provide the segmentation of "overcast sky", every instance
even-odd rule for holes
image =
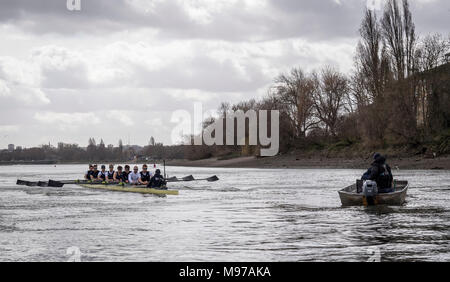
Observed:
[[[202,102],[205,109],[216,109],[222,101],[235,102],[245,99],[263,97],[275,76],[296,66],[310,71],[327,64],[338,67],[342,72],[350,73],[360,23],[367,0],[250,0],[244,1],[222,0],[172,1],[152,0],[81,0],[81,11],[68,11],[65,0],[0,0],[0,149],[11,143],[28,147],[50,142],[54,145],[60,141],[86,146],[89,136],[116,145],[120,138],[126,143],[145,145],[152,136],[166,144],[171,144],[171,131],[176,124],[169,122],[172,112],[179,109],[193,111],[193,102]],[[450,23],[450,0],[412,0],[411,5],[417,31],[421,35],[433,32],[448,34]]]

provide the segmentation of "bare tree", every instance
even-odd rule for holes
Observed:
[[[417,136],[417,114],[418,110],[417,95],[416,96],[418,82],[417,77],[413,75],[417,72],[416,61],[416,43],[415,28],[409,8],[409,4],[408,0],[402,0],[402,7],[399,6],[399,0],[388,0],[385,7],[381,24],[383,32],[383,36],[394,79],[387,90],[387,103],[385,108],[389,113],[391,117],[388,128],[390,132],[395,134],[398,137],[402,137],[405,141]]]
[[[283,74],[276,78],[275,83],[276,83],[275,88],[276,94],[280,101],[287,106],[288,112],[293,124],[294,136],[299,137],[305,137],[307,131],[319,123],[314,118],[313,112],[314,108],[313,95],[316,85],[314,80],[306,74],[299,68],[293,68],[288,76]]]
[[[433,94],[442,82],[439,75],[431,75],[431,72],[441,65],[446,63],[446,55],[450,50],[450,38],[444,38],[441,34],[435,33],[437,34],[428,35],[422,39],[418,46],[416,53],[417,63],[417,67],[420,72],[418,76],[418,86],[416,91],[418,98],[418,111],[420,120],[419,121],[423,126],[423,130],[427,133],[431,128],[431,118],[430,114],[435,113],[434,109],[439,108],[436,95]]]
[[[445,63],[445,58],[446,54],[450,51],[450,38],[444,38],[441,34],[437,33],[435,34],[430,34],[423,38],[419,44],[416,52],[416,56],[418,60],[418,69],[421,71],[427,71],[437,67],[438,66]]]
[[[361,73],[360,78],[364,79],[367,90],[371,100],[375,100],[382,95],[388,70],[388,65],[386,55],[386,50],[383,44],[382,37],[382,31],[380,25],[377,20],[376,14],[370,10],[366,10],[364,19],[363,20],[359,31],[361,36],[359,44],[358,42],[356,59],[357,71]]]
[[[386,4],[381,24],[384,38],[394,71],[395,79],[401,80],[413,74],[414,70],[414,57],[416,45],[415,26],[413,23],[408,0],[402,0],[402,11],[400,8],[397,0],[388,0]]]
[[[315,74],[315,81],[319,86],[318,91],[315,91],[314,100],[314,106],[318,119],[324,123],[327,132],[329,131],[332,136],[336,136],[336,126],[344,104],[344,99],[349,89],[348,85],[348,81],[346,77],[338,71],[330,67],[326,67],[321,71],[320,75]]]

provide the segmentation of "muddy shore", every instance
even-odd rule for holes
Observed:
[[[371,165],[371,158],[354,158],[350,159],[342,158],[312,157],[304,157],[293,155],[281,155],[283,156],[267,157],[262,158],[252,157],[239,157],[230,159],[222,160],[216,158],[212,158],[192,161],[188,160],[174,160],[166,161],[166,165],[179,166],[202,167],[223,167],[246,168],[336,168],[334,169],[343,168],[364,169]],[[433,158],[428,158],[420,156],[414,157],[396,157],[387,159],[388,164],[394,169],[441,169],[450,170],[450,156],[445,156]]]

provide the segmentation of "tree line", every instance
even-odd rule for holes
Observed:
[[[218,111],[219,118],[224,118],[229,111],[243,110],[280,110],[280,151],[285,152],[293,149],[339,142],[350,144],[358,143],[367,148],[383,148],[387,146],[405,146],[413,148],[434,140],[438,134],[442,136],[438,141],[441,146],[434,149],[439,153],[450,153],[449,139],[450,135],[450,66],[449,62],[450,38],[437,33],[419,37],[416,32],[408,1],[387,0],[381,15],[369,9],[365,10],[359,30],[360,38],[356,48],[353,71],[349,74],[342,73],[336,67],[327,65],[317,70],[308,72],[300,67],[293,67],[289,73],[281,74],[275,78],[267,96],[257,101],[253,99],[235,104],[222,103]],[[225,155],[234,153],[245,154],[255,154],[259,148],[222,146],[198,148],[190,145],[191,156]],[[210,118],[203,123],[205,128],[218,119]],[[187,144],[192,143],[192,137],[187,137]]]
[[[89,138],[87,147],[81,147],[77,144],[59,143],[56,147],[49,144],[42,145],[38,147],[26,148],[19,148],[11,152],[7,150],[0,151],[0,162],[27,161],[40,161],[71,162],[118,162],[137,161],[141,162],[168,159],[181,159],[185,158],[185,151],[182,145],[174,146],[165,146],[161,143],[155,142],[154,137],[151,137],[148,145],[143,147],[137,146],[131,146],[123,145],[122,140],[119,140],[117,146],[110,144],[106,146],[102,138],[98,144],[94,138]]]

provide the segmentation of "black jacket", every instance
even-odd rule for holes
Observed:
[[[382,189],[384,188],[388,188],[392,187],[393,177],[391,172],[391,168],[384,162],[386,161],[385,157],[381,156],[379,156],[371,165],[370,171],[370,175],[368,179],[376,181],[378,187]]]
[[[160,175],[162,174],[155,174],[150,180],[147,186],[147,187],[152,188],[161,188],[162,186],[166,184],[166,182],[163,176]]]

